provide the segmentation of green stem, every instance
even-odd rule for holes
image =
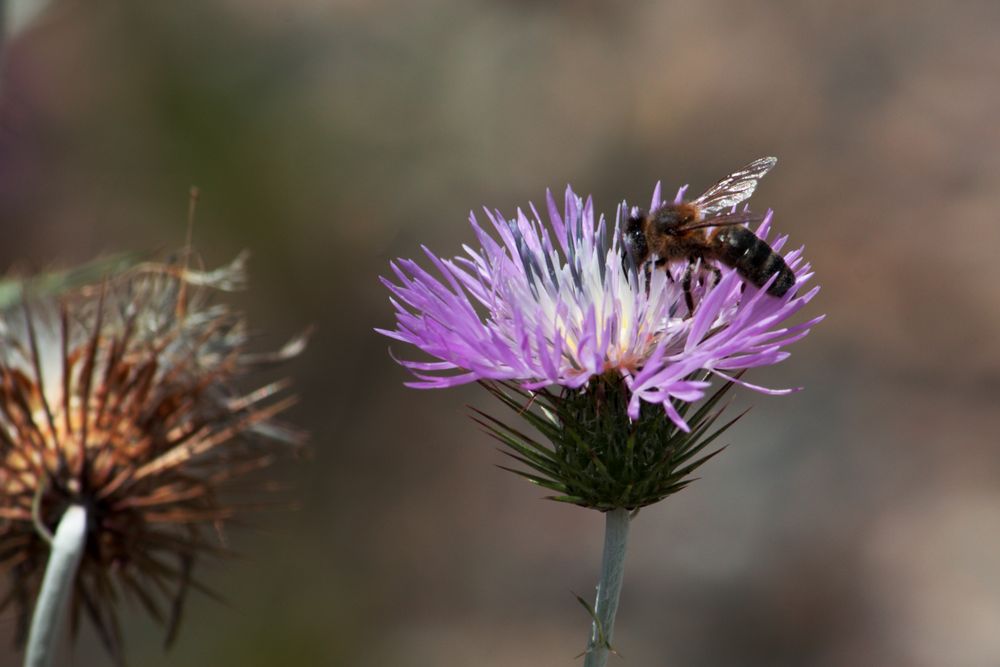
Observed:
[[[623,579],[625,555],[630,522],[630,512],[624,508],[606,512],[606,528],[600,581],[597,590],[597,596],[594,608],[595,617],[583,667],[604,667],[607,663]]]
[[[86,544],[87,522],[86,510],[81,505],[71,505],[63,514],[53,539],[51,552],[33,614],[24,663],[24,667],[48,667],[53,664],[59,637],[66,613],[76,574]]]

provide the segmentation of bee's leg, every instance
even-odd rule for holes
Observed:
[[[722,276],[721,271],[718,267],[714,265],[710,265],[710,268],[714,277],[714,282],[712,286],[718,285],[721,280]]]
[[[648,289],[649,291],[652,275],[653,263],[649,262],[645,262],[643,266],[643,272],[644,270],[646,289],[648,293]]]
[[[689,313],[693,315],[694,309],[693,297],[691,292],[693,272],[694,274],[695,260],[691,258],[683,274],[681,283]]]
[[[663,270],[666,277],[669,282],[673,282],[673,277],[669,269],[668,260],[660,258],[650,263],[648,266]]]

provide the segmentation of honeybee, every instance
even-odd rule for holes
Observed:
[[[681,259],[688,264],[681,280],[689,313],[694,310],[691,288],[692,276],[699,263],[712,270],[717,282],[720,276],[719,269],[708,262],[717,262],[735,269],[742,278],[760,288],[773,276],[777,276],[766,290],[768,294],[779,297],[784,295],[795,285],[795,276],[782,257],[744,225],[756,219],[747,212],[734,212],[734,208],[752,195],[759,181],[778,161],[773,157],[765,157],[754,161],[720,181],[694,200],[665,204],[649,213],[636,208],[630,212],[623,231],[624,261],[636,267],[646,267],[655,254],[653,265],[659,268]]]

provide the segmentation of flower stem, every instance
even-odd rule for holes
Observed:
[[[87,522],[86,510],[81,505],[72,505],[67,508],[61,519],[52,542],[52,549],[32,618],[24,665],[28,667],[48,667],[53,664],[58,640],[66,613],[76,574],[86,544]]]
[[[605,513],[606,527],[601,573],[594,610],[595,618],[583,667],[605,667],[611,647],[614,625],[623,579],[625,554],[630,522],[630,514],[628,510],[619,508]]]

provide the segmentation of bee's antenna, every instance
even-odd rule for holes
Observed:
[[[189,266],[192,252],[193,234],[193,230],[196,210],[200,192],[197,186],[191,185],[189,192],[189,202],[185,243],[182,255],[182,277],[179,289],[176,307],[178,318],[183,318],[186,308],[186,299],[187,283],[186,276]]]

